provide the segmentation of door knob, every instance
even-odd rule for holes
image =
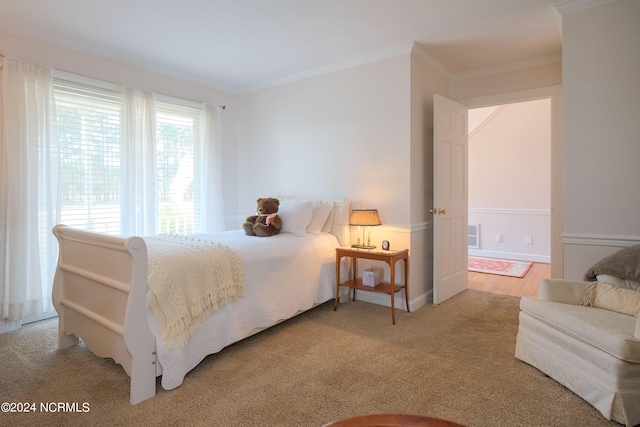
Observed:
[[[432,208],[429,212],[433,214],[436,214],[441,215],[446,214],[446,209],[442,209]]]

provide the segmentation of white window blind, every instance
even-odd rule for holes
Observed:
[[[93,231],[119,234],[121,230],[120,204],[121,190],[121,172],[120,168],[122,152],[121,131],[121,96],[120,92],[57,79],[54,79],[54,90],[58,120],[58,125],[61,161],[62,199],[61,222],[67,225]]]

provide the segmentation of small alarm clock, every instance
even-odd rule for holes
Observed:
[[[388,250],[390,249],[390,245],[389,241],[385,240],[383,240],[381,245],[383,250]]]

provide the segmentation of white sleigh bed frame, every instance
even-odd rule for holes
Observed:
[[[111,358],[122,366],[131,379],[130,390],[130,403],[136,404],[156,395],[156,378],[159,374],[156,355],[156,339],[148,324],[146,303],[148,266],[147,248],[143,238],[135,236],[124,238],[74,229],[58,224],[52,230],[59,242],[58,262],[53,285],[53,302],[59,316],[58,347],[64,348],[77,344],[80,337],[91,352],[102,358]],[[341,245],[349,244],[349,226],[350,200],[335,202],[331,233],[337,237]],[[255,329],[247,337],[260,331]]]

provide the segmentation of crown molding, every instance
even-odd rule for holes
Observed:
[[[337,63],[282,77],[242,87],[237,91],[240,93],[245,93],[259,90],[313,77],[358,66],[376,62],[385,59],[391,58],[402,55],[409,54],[412,48],[412,44],[409,44],[363,56],[358,58]]]
[[[228,93],[237,93],[237,88],[221,84],[208,80],[195,77],[163,67],[158,66],[129,57],[98,49],[93,48],[81,43],[73,42],[33,32],[25,32],[19,29],[11,28],[5,28],[0,34],[5,34],[10,37],[14,37],[68,51],[73,54],[77,54],[86,55],[98,59],[129,67],[163,76],[180,80]],[[68,70],[60,69],[49,64],[41,64],[51,66],[58,71],[73,72]]]
[[[452,77],[452,72],[450,71],[432,56],[424,49],[417,43],[413,42],[411,49],[411,54],[416,58],[429,67],[442,77],[448,80]]]
[[[454,81],[467,79],[508,72],[539,66],[547,65],[562,62],[562,55],[560,54],[535,58],[513,63],[499,65],[461,72],[451,75],[451,80]]]
[[[422,62],[444,78],[448,79],[452,76],[451,72],[416,43],[414,42],[410,44],[407,44],[354,59],[346,61],[279,78],[244,87],[239,89],[239,93],[246,93],[300,80],[332,72],[346,69],[406,54],[410,54]]]
[[[615,1],[616,0],[560,0],[553,3],[554,8],[562,15],[575,12],[584,9]]]

